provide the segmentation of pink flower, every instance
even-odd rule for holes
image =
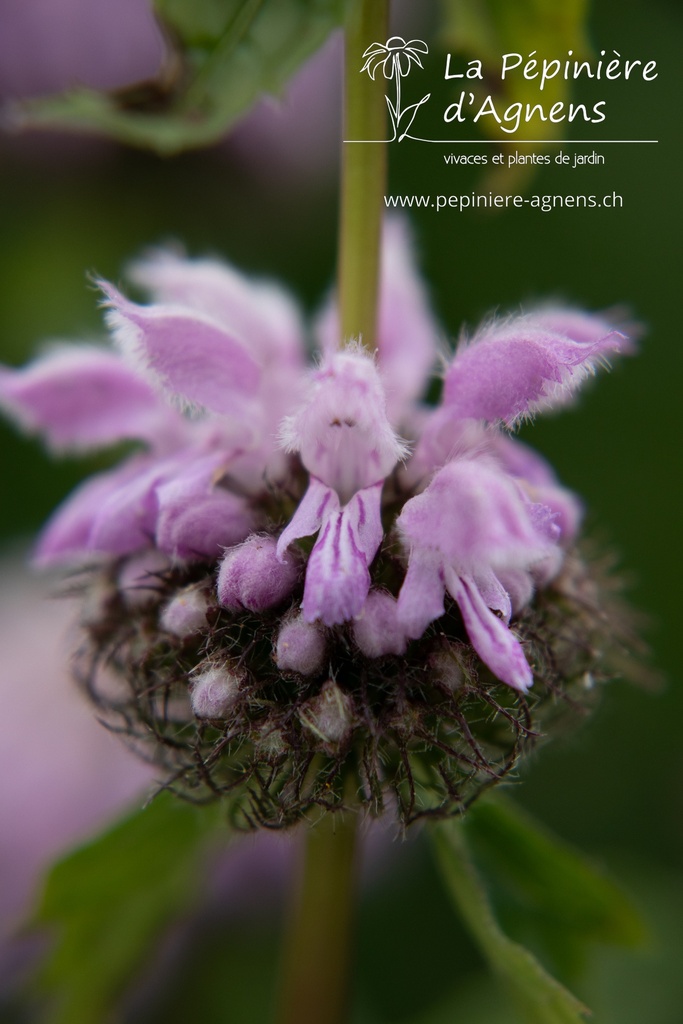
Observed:
[[[586,377],[615,353],[628,350],[627,337],[603,317],[554,306],[484,325],[471,340],[463,340],[446,368],[442,401],[435,409],[421,405],[438,352],[438,331],[415,271],[406,229],[394,220],[384,232],[377,352],[367,353],[355,340],[339,338],[339,318],[332,300],[316,324],[324,353],[315,369],[306,369],[303,325],[296,304],[276,285],[248,280],[216,260],[191,261],[169,252],[155,252],[131,268],[132,279],[152,293],[151,305],[134,304],[111,285],[101,282],[115,350],[68,347],[47,354],[26,369],[0,371],[0,402],[24,428],[42,433],[54,449],[76,451],[133,439],[143,446],[118,466],[85,482],[46,525],[37,555],[45,563],[114,556],[125,559],[146,551],[160,553],[174,566],[205,562],[218,568],[217,602],[233,614],[285,612],[292,638],[275,645],[283,667],[303,673],[322,663],[326,629],[351,623],[350,639],[366,658],[398,657],[444,613],[446,592],[455,600],[473,648],[498,678],[522,692],[532,684],[532,670],[510,622],[557,573],[579,526],[581,507],[574,495],[562,488],[544,460],[506,433],[520,419],[570,400]],[[387,579],[372,576],[380,562]],[[182,612],[179,637],[187,630]]]
[[[520,487],[492,461],[480,458],[455,460],[444,465],[424,492],[406,503],[396,524],[410,553],[408,570],[398,600],[398,616],[408,636],[420,637],[429,623],[444,614],[444,593],[446,589],[458,603],[470,641],[481,658],[501,680],[521,691],[532,685],[532,674],[519,644],[508,627],[513,608],[513,594],[517,596],[517,610],[531,598],[536,579],[548,582],[563,560],[557,542],[560,531],[547,507],[530,503]]]
[[[389,421],[397,429],[409,426],[415,414],[415,404],[424,396],[437,359],[441,331],[432,314],[425,288],[416,271],[411,234],[405,221],[388,217],[383,227],[381,274],[377,334],[377,350]],[[321,349],[327,355],[335,354],[341,342],[336,302],[331,296],[316,322],[316,332]]]
[[[296,306],[279,289],[240,277],[231,269],[209,261],[191,262],[169,254],[157,254],[132,269],[135,279],[143,280],[166,301],[145,308],[127,301],[115,288],[102,282],[115,343],[124,353],[90,347],[64,346],[50,351],[24,370],[0,370],[0,403],[25,429],[42,434],[51,448],[77,452],[129,440],[140,440],[147,450],[129,457],[119,468],[96,475],[77,490],[46,526],[38,546],[37,560],[44,565],[100,555],[126,555],[153,545],[176,560],[214,559],[224,547],[242,540],[257,523],[244,493],[281,473],[283,458],[276,441],[277,424],[295,399],[303,353],[302,331]],[[172,406],[171,399],[203,407],[200,415],[188,419]],[[229,469],[240,477],[240,494],[221,482]]]

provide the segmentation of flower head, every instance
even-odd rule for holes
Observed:
[[[543,459],[508,433],[520,419],[571,399],[587,376],[629,345],[625,334],[604,317],[552,306],[490,323],[461,343],[445,368],[442,399],[435,408],[421,404],[439,348],[439,333],[415,270],[405,227],[394,221],[384,231],[377,353],[340,337],[335,301],[330,300],[316,323],[323,354],[312,369],[306,368],[303,325],[295,303],[276,285],[251,281],[216,261],[193,260],[158,251],[131,267],[131,277],[153,295],[151,305],[135,304],[107,282],[101,282],[112,348],[61,346],[23,370],[0,371],[0,401],[9,415],[57,450],[79,451],[131,440],[139,444],[120,464],[85,481],[48,522],[38,545],[38,561],[91,567],[82,577],[86,597],[79,671],[89,693],[145,748],[153,737],[160,758],[187,789],[203,787],[230,800],[242,822],[287,825],[317,803],[337,807],[349,796],[377,812],[391,790],[402,820],[459,809],[484,785],[506,774],[535,730],[530,701],[538,718],[554,706],[557,693],[574,695],[586,671],[595,671],[593,651],[604,644],[600,601],[585,565],[574,551],[582,507]],[[418,45],[395,38],[367,53],[366,70],[404,75]],[[119,689],[99,690],[100,665],[114,671]],[[315,753],[326,768],[312,777],[308,769]]]

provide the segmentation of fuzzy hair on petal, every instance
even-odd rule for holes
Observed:
[[[571,400],[583,381],[601,367],[607,367],[609,355],[628,350],[624,335],[609,325],[600,317],[549,308],[537,315],[532,313],[486,323],[472,339],[462,338],[445,379],[443,402],[454,409],[459,417],[481,419],[491,423],[501,423],[510,429],[537,412],[565,404]]]
[[[176,306],[156,305],[145,307],[130,302],[107,282],[99,281],[99,285],[105,295],[106,320],[113,333],[115,343],[127,357],[176,401],[231,417],[248,419],[258,393],[261,377],[260,366],[242,344],[209,318]]]

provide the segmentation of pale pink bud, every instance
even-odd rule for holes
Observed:
[[[255,613],[274,606],[290,596],[296,585],[299,573],[298,566],[292,557],[287,556],[281,561],[276,554],[276,540],[268,536],[252,534],[245,542],[227,550],[220,567],[217,585],[219,603],[234,612],[245,608]]]
[[[407,636],[397,617],[397,602],[389,593],[379,590],[371,590],[360,614],[354,622],[352,629],[354,640],[364,655],[371,658],[376,658],[391,654],[404,655],[407,645]]]
[[[198,718],[215,719],[225,718],[238,700],[240,691],[241,677],[224,667],[214,667],[206,670],[194,677],[191,695],[191,700],[193,712]]]
[[[160,618],[160,624],[163,629],[179,638],[183,639],[199,631],[207,625],[206,614],[210,606],[209,594],[203,586],[192,585],[182,589],[176,595],[163,609]]]
[[[276,643],[275,662],[281,670],[298,672],[304,675],[313,675],[320,671],[324,664],[326,649],[326,642],[322,628],[316,623],[308,623],[300,613],[284,622],[279,631]]]

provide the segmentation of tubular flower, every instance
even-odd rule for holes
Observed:
[[[79,677],[101,710],[148,752],[149,742],[184,793],[198,788],[225,797],[243,824],[288,825],[315,804],[338,807],[351,797],[378,814],[391,792],[401,820],[457,812],[484,786],[505,776],[563,694],[575,701],[606,642],[605,601],[575,547],[582,513],[579,500],[559,484],[548,463],[509,433],[522,418],[571,399],[585,378],[631,343],[607,318],[552,306],[486,324],[446,363],[440,405],[422,405],[438,356],[440,335],[414,267],[410,239],[402,223],[385,225],[376,353],[340,336],[334,297],[315,322],[322,353],[315,368],[306,368],[304,327],[295,303],[276,286],[248,280],[221,263],[157,251],[130,268],[133,281],[151,293],[151,305],[136,304],[107,282],[100,282],[113,347],[57,346],[23,370],[0,370],[0,403],[25,430],[40,433],[53,450],[77,452],[131,441],[138,445],[120,464],[85,481],[48,522],[37,545],[38,562],[82,568],[84,641],[77,661]],[[99,668],[107,668],[107,687],[99,686]],[[307,771],[314,754],[321,772]]]
[[[533,684],[532,673],[518,641],[508,628],[513,608],[513,594],[518,597],[516,611],[532,597],[535,577],[546,580],[558,570],[563,555],[557,544],[560,532],[553,513],[545,506],[531,503],[514,480],[494,464],[482,459],[456,459],[440,469],[426,490],[406,503],[397,521],[397,528],[410,551],[409,566],[398,600],[398,616],[409,636],[420,637],[429,623],[444,614],[444,588],[458,604],[472,647],[501,680],[524,692]],[[448,518],[443,515],[444,506],[449,510]]]

